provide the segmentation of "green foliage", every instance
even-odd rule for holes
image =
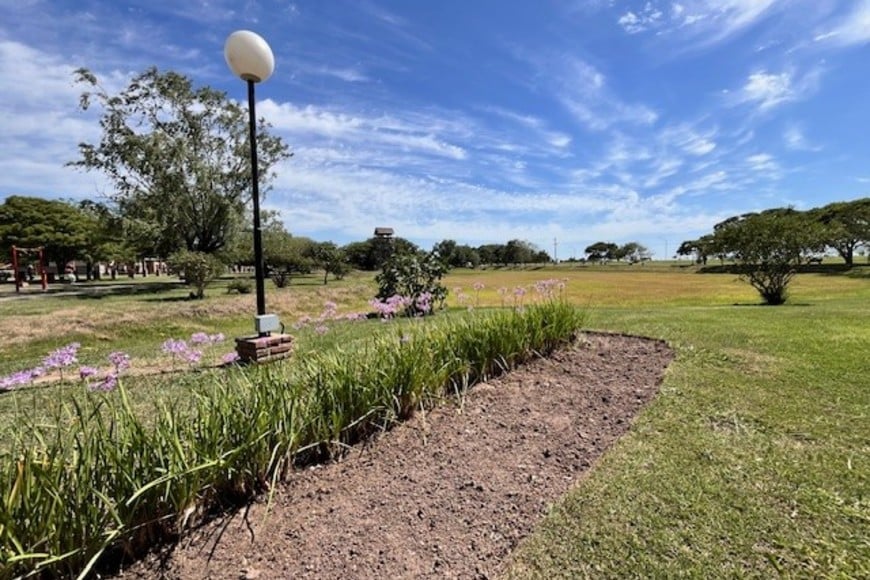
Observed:
[[[594,262],[611,260],[615,260],[618,254],[619,248],[615,243],[607,242],[597,242],[585,248],[584,252],[587,256],[587,260]]]
[[[424,255],[413,253],[396,253],[384,265],[382,272],[375,277],[378,287],[377,299],[386,300],[394,296],[399,296],[410,299],[409,314],[418,314],[415,310],[418,298],[425,294],[430,294],[432,303],[442,305],[447,295],[447,289],[439,282],[448,269],[435,252]]]
[[[116,95],[110,94],[100,85],[95,75],[86,69],[75,71],[76,82],[85,86],[79,103],[84,111],[97,104],[102,110],[100,124],[102,135],[98,144],[79,143],[80,158],[69,165],[104,173],[115,187],[112,199],[133,230],[147,235],[131,235],[131,243],[138,253],[168,254],[178,249],[213,253],[226,247],[241,226],[252,188],[247,110],[210,87],[195,88],[189,78],[174,72],[161,73],[155,68],[150,68],[132,79],[129,85]],[[269,133],[267,124],[262,120],[258,129],[258,153],[262,192],[267,191],[275,165],[289,156],[287,147],[280,138]]]
[[[864,198],[846,202],[837,202],[809,211],[810,215],[824,225],[825,236],[825,243],[836,250],[848,266],[852,266],[854,262],[854,255],[856,248],[862,244],[870,243],[870,198]]]
[[[476,268],[481,262],[481,257],[478,251],[467,245],[460,245],[454,240],[445,239],[437,243],[433,247],[433,252],[437,253],[441,260],[450,268]]]
[[[160,405],[148,426],[132,409],[124,390],[88,399],[67,409],[52,428],[33,426],[0,465],[0,577],[8,578],[36,571],[67,577],[91,569],[103,555],[123,552],[135,555],[198,521],[210,510],[243,500],[272,486],[294,462],[341,453],[346,446],[442,397],[536,356],[544,355],[573,338],[583,319],[580,312],[563,303],[549,302],[524,309],[399,327],[401,336],[385,331],[361,344],[351,344],[334,351],[314,352],[293,364],[253,367],[211,377],[199,388],[192,410],[182,412],[177,405]]]
[[[85,258],[88,254],[88,250],[93,250],[93,242],[101,238],[100,222],[95,216],[70,203],[59,200],[49,200],[35,197],[9,196],[0,207],[0,250],[8,257],[11,246],[28,247],[44,247],[47,259],[56,263],[58,272],[63,272],[66,264],[71,260]]]
[[[619,247],[614,256],[617,261],[626,260],[632,264],[644,262],[650,259],[650,252],[646,247],[636,242],[629,242]]]
[[[351,266],[347,261],[344,251],[332,242],[322,242],[313,245],[311,251],[312,259],[324,272],[323,284],[327,284],[329,275],[332,274],[336,280],[340,280],[352,270]]]
[[[203,252],[194,252],[183,250],[170,256],[168,263],[171,270],[181,276],[189,286],[190,284],[194,289],[190,296],[199,299],[204,298],[206,285],[221,275],[226,269],[224,264],[214,256]]]
[[[314,261],[311,257],[312,249],[315,244],[311,239],[304,237],[294,237],[282,229],[282,231],[273,231],[263,234],[263,247],[264,259],[268,274],[278,288],[284,288],[289,284],[293,275],[310,273],[314,265]]]
[[[230,281],[227,285],[227,293],[251,294],[255,286],[251,280],[238,278]]]
[[[392,254],[415,253],[421,251],[416,245],[406,239],[399,237],[384,238],[380,237],[374,237],[362,242],[355,242],[348,244],[343,248],[346,259],[352,266],[358,269],[372,271],[381,269]]]
[[[821,250],[824,246],[823,231],[819,224],[804,214],[788,210],[772,210],[758,214],[748,214],[730,219],[716,226],[715,238],[722,250],[730,255],[740,266],[741,278],[752,285],[768,305],[779,305],[785,303],[787,298],[787,286],[796,273],[798,266],[805,262],[807,253]]]

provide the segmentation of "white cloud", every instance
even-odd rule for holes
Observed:
[[[258,106],[258,112],[269,118],[276,130],[297,136],[301,134],[316,138],[342,138],[347,144],[352,143],[361,146],[366,144],[384,147],[394,147],[401,151],[410,151],[422,154],[441,156],[457,160],[464,160],[468,156],[464,148],[447,142],[428,131],[428,126],[416,126],[393,118],[381,117],[367,117],[345,113],[328,111],[313,106],[297,107],[289,103],[277,103],[268,98]]]
[[[870,42],[870,0],[861,0],[855,4],[854,9],[831,29],[819,34],[814,37],[814,41],[828,43],[840,46],[863,45]]]
[[[799,151],[818,151],[822,148],[813,144],[807,139],[802,128],[798,125],[790,125],[785,130],[783,134],[783,142],[788,149]]]
[[[763,112],[774,108],[784,103],[805,99],[818,88],[821,75],[821,69],[815,68],[803,75],[798,75],[789,70],[779,73],[770,73],[765,70],[761,70],[750,74],[743,86],[733,99],[736,104],[748,103],[757,106],[759,110]]]
[[[678,2],[669,2],[661,0],[653,0],[646,3],[641,10],[625,12],[617,21],[627,33],[632,34],[648,31],[655,31],[661,34],[675,33],[692,38],[700,47],[717,43],[732,37],[751,27],[770,15],[775,7],[787,7],[793,0],[682,0]]]
[[[760,109],[764,110],[794,98],[792,87],[792,81],[790,73],[770,74],[763,71],[750,74],[742,90],[743,96],[746,101],[757,102]]]
[[[750,169],[754,171],[768,174],[771,177],[776,177],[780,171],[780,167],[771,154],[763,153],[759,153],[747,157],[746,160]]]
[[[630,34],[634,34],[645,31],[658,25],[663,17],[663,12],[655,7],[652,2],[647,2],[642,9],[636,13],[629,11],[624,14],[619,18],[618,23]]]
[[[658,120],[658,114],[647,105],[624,102],[607,87],[605,76],[592,65],[578,58],[566,55],[559,59],[559,66],[553,67],[551,62],[540,66],[542,71],[548,71],[555,88],[555,96],[570,113],[580,122],[593,130],[600,131],[617,124],[652,125]]]

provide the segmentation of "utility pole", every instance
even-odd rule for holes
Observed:
[[[558,242],[556,237],[554,237],[553,244],[553,255],[554,263],[558,264],[558,256],[557,254]]]

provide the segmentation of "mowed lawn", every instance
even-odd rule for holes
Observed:
[[[753,290],[729,274],[697,274],[687,268],[656,264],[639,267],[510,269],[452,272],[445,280],[454,316],[466,308],[507,306],[537,300],[534,283],[546,279],[566,280],[563,297],[588,310],[590,328],[666,339],[677,352],[659,396],[638,418],[630,433],[617,443],[565,499],[555,504],[537,533],[520,547],[509,568],[510,577],[773,577],[870,577],[870,267],[840,274],[803,274],[794,280],[788,305],[764,308]],[[121,348],[152,364],[166,362],[158,357],[160,340],[196,331],[224,332],[231,336],[247,332],[253,310],[253,296],[230,296],[218,291],[202,303],[182,301],[183,292],[88,299],[52,298],[22,302],[0,302],[0,317],[16,331],[0,339],[0,369],[4,372],[33,365],[44,350],[78,339],[87,358]],[[325,287],[310,279],[280,291],[268,285],[268,301],[289,325],[303,315],[317,316],[326,300],[337,302],[340,312],[358,312],[376,289],[370,275],[362,275]],[[298,331],[300,348],[326,349],[341,341],[361,339],[369,332],[336,322],[324,337],[308,329]],[[156,388],[144,382],[139,396],[144,402],[185,392],[183,381],[168,380]],[[13,396],[0,394],[0,431],[10,426]],[[81,385],[41,388],[39,399],[59,398],[58,391],[81,391]],[[23,391],[15,408],[37,410],[41,404]],[[21,330],[30,324],[51,326],[51,333]]]

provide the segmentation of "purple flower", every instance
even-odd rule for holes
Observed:
[[[191,344],[197,345],[206,343],[210,342],[210,338],[208,334],[203,332],[198,332],[191,335],[190,340]]]
[[[41,367],[36,367],[32,369],[31,368],[30,373],[32,378],[36,378],[42,376],[45,372],[45,370]]]
[[[115,368],[116,372],[119,373],[129,368],[130,366],[130,357],[128,354],[121,351],[117,351],[109,354],[108,359]]]
[[[217,333],[209,336],[209,342],[213,344],[215,344],[220,343],[225,341],[225,335],[222,333]]]
[[[92,391],[99,391],[108,392],[113,390],[117,387],[118,379],[118,375],[114,373],[108,373],[102,380],[95,384],[90,387]]]
[[[197,350],[189,350],[182,354],[185,361],[192,365],[200,362],[202,356],[202,352]]]
[[[43,359],[43,367],[46,369],[63,368],[69,366],[78,362],[76,355],[81,343],[72,343],[56,350]]]
[[[185,340],[175,339],[170,338],[162,344],[162,349],[164,353],[175,355],[179,355],[183,354],[188,351],[188,346]]]
[[[23,386],[32,382],[33,376],[30,370],[23,371],[19,371],[6,377],[0,378],[0,389],[6,390],[10,390],[18,386]]]
[[[240,357],[236,351],[232,351],[224,355],[221,360],[225,364],[231,364],[239,360]]]
[[[321,324],[322,325],[319,325],[314,329],[317,334],[322,335],[328,332],[329,328],[325,325]]]
[[[473,287],[475,291],[479,291],[485,288],[485,285],[481,282],[476,282],[473,286]]]
[[[97,374],[98,373],[98,369],[88,366],[82,366],[79,370],[79,375],[82,380],[85,380]]]

